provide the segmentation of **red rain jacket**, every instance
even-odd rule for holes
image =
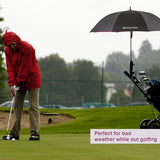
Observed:
[[[35,56],[35,51],[33,47],[28,43],[24,41],[21,40],[15,33],[11,32],[7,32],[3,35],[2,40],[6,47],[5,49],[6,61],[7,66],[8,82],[10,86],[11,86],[15,85],[20,87],[20,89],[18,90],[25,91],[30,90],[35,88],[39,88],[41,85],[41,75],[39,66]],[[13,41],[17,43],[18,45],[18,50],[15,51],[10,48],[9,46]]]

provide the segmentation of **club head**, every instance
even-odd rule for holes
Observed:
[[[147,78],[146,74],[145,76],[144,74],[143,77],[142,75],[140,79],[143,80]]]
[[[2,140],[10,140],[10,137],[8,135],[4,135],[2,138]]]
[[[141,80],[145,81],[149,81],[150,80],[146,77],[145,77]]]
[[[139,71],[139,75],[145,75],[147,73],[144,71]]]

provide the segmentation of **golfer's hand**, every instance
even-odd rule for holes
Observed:
[[[11,86],[10,88],[11,96],[13,97],[15,94],[14,86]]]

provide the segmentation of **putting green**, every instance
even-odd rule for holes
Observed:
[[[119,159],[128,160],[145,160],[158,159],[159,155],[160,145],[152,144],[141,144],[137,145],[133,144],[118,144],[120,145],[114,144],[90,144],[90,134],[41,134],[41,141],[28,141],[29,135],[22,135],[20,139],[15,141],[16,142],[1,140],[0,143],[1,143],[0,148],[0,159],[5,160],[33,160],[31,159],[38,160],[93,160],[121,160]]]

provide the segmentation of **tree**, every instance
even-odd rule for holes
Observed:
[[[142,54],[150,53],[152,51],[152,47],[151,43],[147,40],[143,41],[141,46],[139,50],[139,56],[144,55]]]
[[[152,66],[146,70],[146,72],[149,76],[152,80],[153,79],[160,81],[160,66],[154,65]]]
[[[136,63],[135,67],[138,71],[141,70],[146,70],[150,68],[155,65],[158,66],[160,66],[160,50],[153,50],[149,53],[143,54],[138,57],[135,61],[135,65]]]
[[[114,74],[119,76],[119,79],[124,79],[124,77],[125,77],[123,73],[127,68],[128,70],[129,64],[129,55],[126,55],[121,52],[113,52],[112,54],[108,55],[107,60],[106,58],[106,62],[105,71],[110,73],[113,72]]]
[[[2,55],[4,52],[4,47],[5,47],[2,41],[2,36],[3,30],[0,26],[0,103],[4,102],[5,101],[9,98],[8,89],[10,88],[7,88],[7,84],[6,79],[7,81],[7,76],[5,67],[4,63],[4,59]],[[0,22],[2,22],[4,20],[1,16],[0,18]]]
[[[100,75],[98,67],[94,66],[93,62],[85,60],[78,60],[73,63],[73,77],[74,77],[76,81],[74,84],[76,92],[79,97],[84,97],[84,101],[87,103],[92,102],[101,102],[102,100],[105,96],[105,93],[102,98],[102,94],[101,96],[102,90],[102,86],[106,94],[106,89],[104,85],[103,87],[101,81],[101,75]]]
[[[70,105],[70,102],[73,102],[75,99],[76,94],[73,89],[72,84],[72,76],[70,70],[70,69],[62,58],[59,57],[58,54],[53,54],[49,56],[44,58],[40,58],[39,63],[41,70],[42,81],[42,85],[40,93],[40,104],[57,104]]]

